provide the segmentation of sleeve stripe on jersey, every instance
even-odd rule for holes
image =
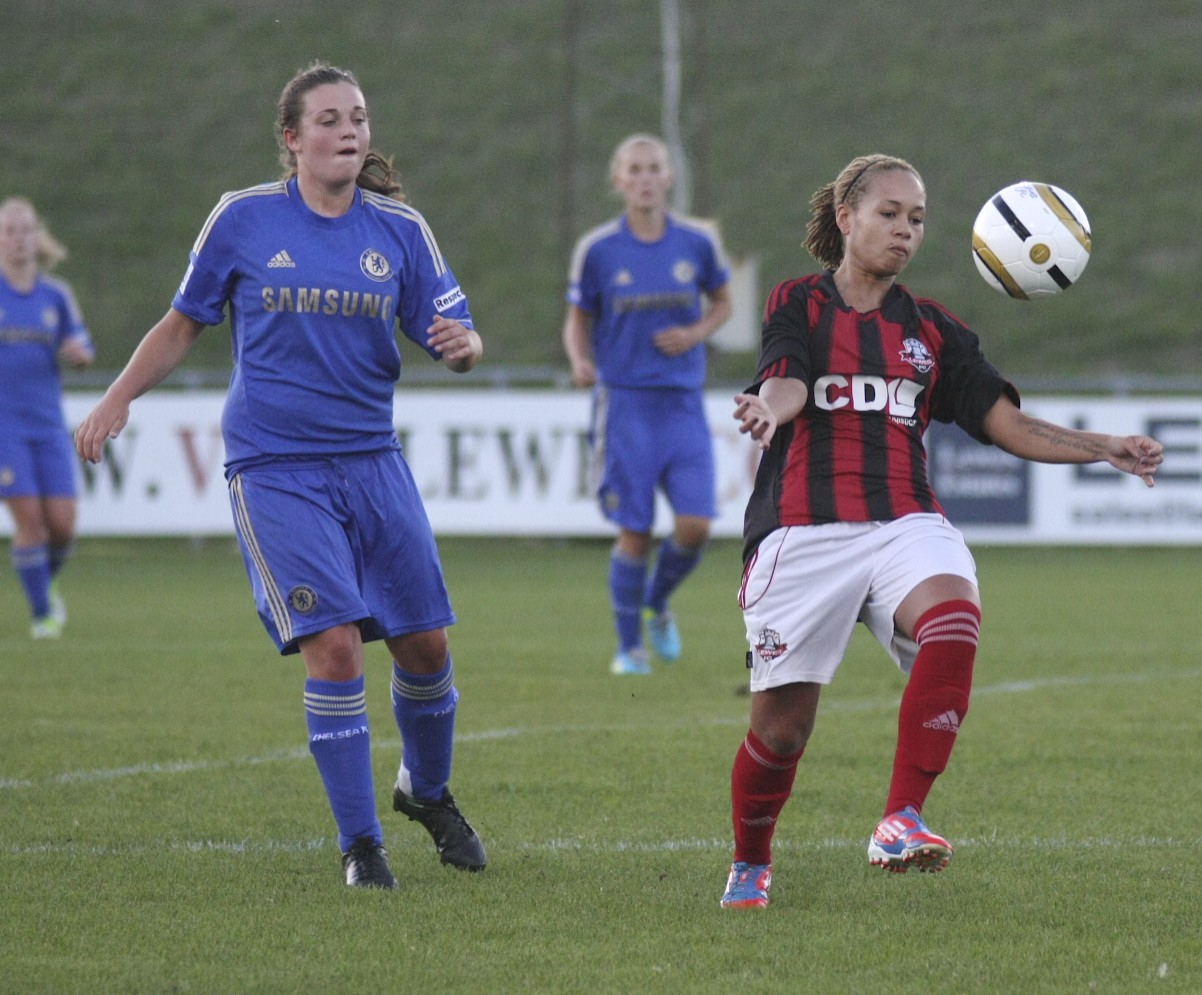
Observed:
[[[286,192],[285,184],[281,181],[275,181],[242,190],[230,192],[223,195],[216,206],[210,214],[196,240],[192,250],[194,254],[199,254],[218,217],[232,204],[247,197],[280,195]]]
[[[802,281],[798,279],[793,279],[778,284],[771,293],[765,305],[764,320],[766,320],[785,303],[792,288]]]
[[[620,228],[620,222],[617,218],[599,226],[585,233],[578,241],[573,252],[569,272],[569,283],[578,283],[582,275],[584,262],[588,252],[597,242],[618,232]]]
[[[764,370],[759,377],[759,381],[763,382],[769,379],[784,377],[787,370],[787,363],[785,359],[781,358],[773,363]]]
[[[364,202],[382,211],[402,217],[417,225],[422,235],[433,262],[436,275],[441,276],[447,272],[448,267],[440,251],[432,231],[423,216],[413,208],[389,197],[363,190]]]
[[[730,263],[721,240],[719,227],[715,222],[689,217],[683,217],[673,214],[672,219],[677,226],[685,230],[695,232],[708,240],[712,244],[718,267],[724,270],[730,270]]]
[[[268,606],[282,642],[287,643],[292,641],[292,624],[286,603],[263,555],[253,528],[246,505],[240,474],[235,474],[229,484],[235,518],[235,524],[245,543],[247,549],[262,582]]]
[[[71,286],[64,280],[50,274],[43,273],[41,276],[43,280],[61,294],[65,302],[72,322],[77,329],[84,327],[84,320]]]

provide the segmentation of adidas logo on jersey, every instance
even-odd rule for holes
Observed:
[[[267,264],[267,268],[295,268],[296,264],[291,258],[286,250],[281,250],[270,259]]]
[[[959,731],[960,718],[955,710],[949,710],[923,723],[924,728],[955,733]]]

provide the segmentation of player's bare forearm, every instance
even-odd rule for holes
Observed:
[[[95,358],[93,348],[83,338],[71,338],[64,342],[58,351],[59,358],[76,369],[81,369],[91,365]]]
[[[1154,475],[1163,460],[1163,446],[1152,438],[1140,435],[1120,436],[1071,429],[1023,414],[1008,398],[1001,398],[985,417],[984,427],[987,435],[997,446],[1018,457],[1039,462],[1077,464],[1097,462],[1107,462],[1119,470],[1141,477],[1149,487],[1154,485]]]
[[[574,386],[584,388],[591,387],[596,381],[596,370],[590,348],[591,316],[579,307],[569,304],[566,312],[562,334],[562,343],[571,367]]]
[[[984,419],[984,429],[993,443],[1007,452],[1024,459],[1048,463],[1089,463],[1106,459],[1106,435],[1066,428],[1029,416],[1018,409],[1009,398],[1002,396],[993,406]]]
[[[75,446],[80,457],[92,463],[100,461],[105,440],[117,437],[127,423],[131,402],[159,383],[180,363],[203,328],[202,324],[174,309],[169,309],[165,316],[145,335],[123,370],[75,432]]]
[[[174,309],[169,309],[162,319],[144,336],[121,373],[110,387],[108,393],[128,404],[158,384],[179,365],[204,327],[202,324]]]
[[[653,337],[656,348],[665,355],[670,356],[680,355],[709,338],[728,320],[732,312],[732,306],[728,286],[724,286],[708,295],[708,306],[702,317],[694,324],[687,326],[675,326],[661,330]]]
[[[694,327],[698,342],[703,342],[715,333],[730,317],[732,313],[732,305],[729,285],[724,285],[706,296],[708,305],[704,315]]]
[[[1105,448],[1106,436],[1070,429],[1023,415],[1020,428],[1026,433],[1026,438],[1019,437],[1018,446],[1030,454],[1025,458],[1046,462],[1061,462],[1065,463],[1094,462],[1105,459]]]
[[[736,406],[733,417],[739,422],[739,433],[750,435],[763,450],[769,447],[779,425],[791,421],[804,409],[808,396],[808,388],[802,381],[790,378],[774,378],[763,381],[758,394],[738,394],[734,399]]]

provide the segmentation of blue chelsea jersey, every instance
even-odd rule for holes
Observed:
[[[17,291],[0,274],[0,424],[5,432],[16,438],[34,438],[65,431],[57,351],[69,338],[81,339],[90,349],[91,340],[70,287],[63,280],[40,274],[30,292]]]
[[[227,468],[276,456],[324,455],[396,448],[392,394],[402,366],[395,327],[437,359],[439,354],[425,346],[426,330],[438,313],[473,327],[467,303],[421,214],[405,204],[357,188],[353,208],[338,218],[319,217],[304,204],[293,179],[225,194],[211,213],[190,254],[190,265],[171,306],[205,325],[219,324],[228,305],[234,366],[222,419]]]
[[[624,215],[587,232],[575,246],[569,276],[567,300],[593,316],[592,336],[594,359],[601,382],[612,387],[659,387],[701,389],[706,373],[705,348],[701,343],[676,358],[663,355],[653,344],[653,335],[666,328],[693,324],[703,316],[703,295],[717,290],[729,281],[729,268],[715,232],[700,223],[668,215],[664,235],[655,243],[642,242],[631,233]]]

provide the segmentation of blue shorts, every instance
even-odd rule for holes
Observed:
[[[77,494],[76,474],[78,461],[70,435],[65,431],[31,438],[16,438],[5,432],[0,432],[0,499],[23,497],[52,497],[75,498]]]
[[[298,639],[350,622],[358,623],[364,642],[446,627],[455,621],[444,581],[433,533],[408,466],[397,451],[273,463],[238,471],[228,483],[238,539],[260,618],[282,654],[298,652]]]
[[[603,515],[620,527],[638,532],[650,532],[654,524],[656,491],[663,491],[675,515],[716,518],[715,471],[712,439],[705,414],[703,393],[680,389],[636,389],[599,386],[594,393],[592,420],[592,481]]]

